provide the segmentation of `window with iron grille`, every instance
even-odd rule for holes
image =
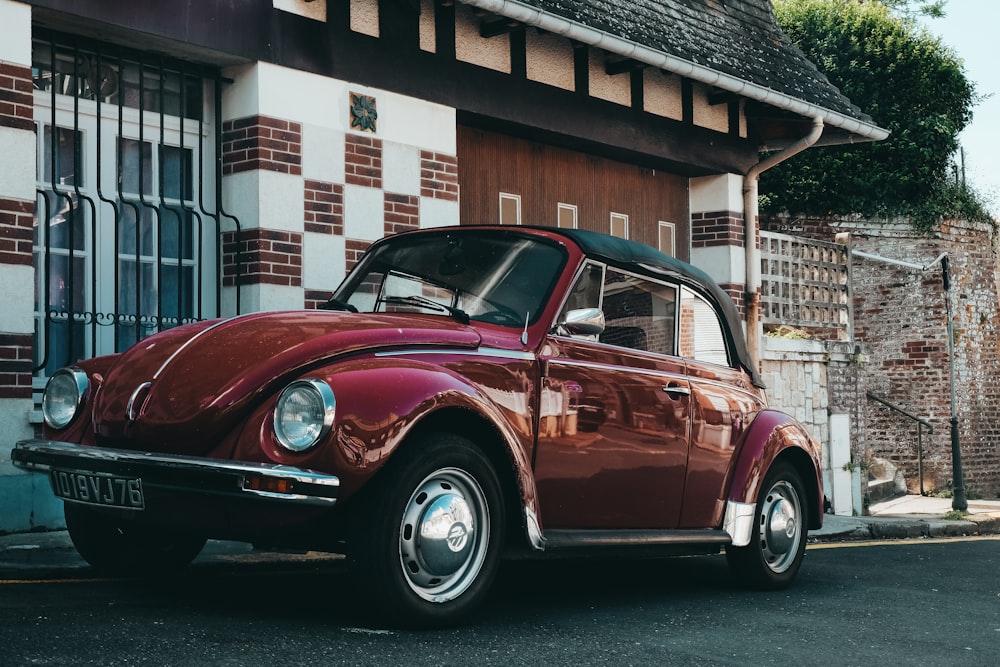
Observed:
[[[237,228],[238,222],[221,209],[218,175],[220,75],[211,68],[36,29],[33,47],[34,109],[37,143],[37,201],[34,238],[35,294],[35,372],[43,376],[78,359],[120,351],[155,331],[220,315],[219,240],[221,232]]]

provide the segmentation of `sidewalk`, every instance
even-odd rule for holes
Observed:
[[[859,517],[825,516],[823,529],[809,532],[810,542],[820,542],[1000,534],[1000,500],[976,500],[968,502],[968,517],[964,520],[947,520],[943,518],[951,509],[951,499],[914,496],[903,496],[870,506],[871,516]],[[71,576],[78,570],[83,577],[88,566],[76,551],[66,531],[46,531],[0,535],[0,579],[5,578],[4,573],[32,571],[60,572]],[[268,564],[309,563],[338,558],[329,554],[309,553],[304,554],[258,551],[248,544],[230,542],[210,541],[196,563],[242,563]]]
[[[944,516],[952,510],[951,499],[908,495],[891,499],[869,506],[870,516],[861,517],[825,516],[823,529],[809,532],[810,541],[837,541],[973,535],[1000,534],[1000,500],[968,500],[967,518],[963,520],[944,520]]]

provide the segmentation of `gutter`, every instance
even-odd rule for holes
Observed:
[[[757,240],[758,196],[758,181],[760,174],[812,146],[819,140],[824,128],[824,120],[817,116],[813,118],[812,127],[808,134],[783,150],[771,155],[752,167],[744,177],[742,190],[743,194],[744,226],[746,304],[747,328],[747,346],[751,358],[759,364],[762,332],[760,322],[760,289],[761,285],[759,249]]]
[[[464,4],[535,27],[602,50],[750,99],[806,117],[819,118],[827,125],[845,130],[871,141],[886,139],[890,132],[875,125],[804,101],[774,90],[622,38],[604,31],[598,30],[515,0],[459,0]]]

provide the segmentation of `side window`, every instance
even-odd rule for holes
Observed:
[[[676,354],[674,342],[677,291],[675,287],[654,282],[609,268],[605,273],[602,306],[606,322],[605,332],[600,335],[600,342],[634,349],[672,355]]]
[[[717,313],[711,305],[689,289],[684,288],[682,292],[680,333],[679,338],[680,356],[706,362],[723,365],[730,365],[723,330]]]

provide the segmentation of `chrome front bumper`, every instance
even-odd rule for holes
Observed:
[[[265,499],[300,505],[331,506],[336,502],[339,489],[339,477],[289,466],[174,455],[156,454],[43,440],[25,440],[17,443],[11,453],[13,465],[26,470],[51,474],[53,470],[65,472],[138,478],[146,491],[162,491],[185,494],[206,494]]]

